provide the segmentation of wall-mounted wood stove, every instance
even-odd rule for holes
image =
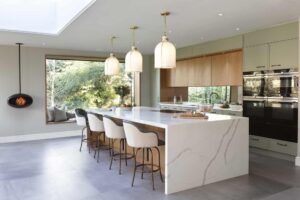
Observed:
[[[19,93],[12,95],[8,98],[8,105],[9,105],[16,108],[24,108],[30,106],[33,102],[33,101],[32,97],[26,94],[23,94],[21,91],[21,45],[24,45],[21,43],[15,43],[18,45],[19,63]]]

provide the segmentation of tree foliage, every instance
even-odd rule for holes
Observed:
[[[124,72],[124,64],[120,64],[121,71],[120,75],[114,76],[104,76],[104,62],[88,61],[79,61],[57,60],[51,60],[47,59],[47,107],[54,106],[54,105],[68,110],[72,110],[79,107],[83,108],[102,107],[108,107],[118,105],[120,102],[120,96],[115,92],[114,87],[123,86],[129,87],[131,80],[131,75]],[[125,99],[126,103],[130,103],[130,94]]]

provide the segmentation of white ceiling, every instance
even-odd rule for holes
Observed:
[[[5,30],[19,32],[23,32],[40,34],[57,35],[59,34],[86,9],[96,1],[94,0],[28,0],[9,0],[11,1],[4,0],[0,0],[0,30]]]
[[[168,19],[169,38],[178,47],[182,47],[207,41],[240,34],[262,28],[299,19],[300,15],[300,0],[125,0],[96,0],[96,2],[75,20],[57,36],[42,35],[34,34],[0,31],[0,44],[12,45],[16,42],[23,42],[27,46],[81,50],[106,52],[110,50],[109,43],[109,38],[112,34],[119,37],[115,43],[115,52],[124,53],[130,49],[131,43],[131,33],[129,29],[130,25],[138,25],[140,28],[137,32],[138,47],[143,54],[152,54],[156,45],[159,41],[162,34],[163,26],[163,20],[159,12],[167,10],[171,12],[171,16]],[[222,17],[217,14],[223,13]],[[235,30],[238,27],[240,31]]]

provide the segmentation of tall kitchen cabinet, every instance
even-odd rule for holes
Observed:
[[[269,46],[266,44],[262,44],[264,45],[260,45],[248,47],[244,48],[244,71],[257,71],[264,70],[268,69],[269,63]]]
[[[236,52],[231,52],[212,56],[212,64],[211,68],[212,74],[212,86],[217,86],[236,85],[242,85],[243,81],[242,79],[243,67],[242,69],[243,63],[243,55],[242,51],[234,51]]]
[[[270,43],[270,69],[274,69],[293,68],[297,68],[298,66],[298,39],[290,39],[292,40],[288,40]]]
[[[257,45],[253,46],[249,46],[244,48],[244,72],[250,71],[271,70],[281,69],[298,68],[298,38],[295,39],[291,39],[273,42],[266,44]]]

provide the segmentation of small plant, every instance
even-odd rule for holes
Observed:
[[[130,94],[130,87],[127,85],[121,85],[114,87],[115,93],[120,96],[121,100],[121,105],[125,104],[124,103],[124,98]]]

